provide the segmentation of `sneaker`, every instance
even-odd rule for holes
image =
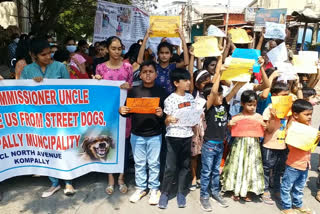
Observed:
[[[61,186],[60,185],[56,187],[53,186],[49,188],[49,189],[44,192],[43,192],[41,197],[44,198],[50,197],[51,196],[56,192],[61,189]]]
[[[64,190],[64,194],[67,196],[71,196],[75,194],[75,191],[72,185],[68,184],[67,184]]]
[[[297,214],[313,214],[313,211],[311,209],[307,208],[303,208],[305,207],[301,208],[293,208],[294,212],[295,210]]]
[[[186,206],[186,198],[182,193],[178,193],[177,196],[177,203],[179,208],[185,208]]]
[[[159,202],[160,196],[161,194],[159,190],[154,189],[150,191],[150,196],[149,201],[148,201],[150,205],[157,205]]]
[[[166,209],[168,204],[168,193],[164,192],[163,192],[160,197],[159,201],[158,206],[160,209]]]
[[[129,200],[130,202],[135,203],[141,199],[142,197],[146,195],[146,191],[145,190],[137,189],[131,196]]]
[[[204,198],[200,197],[200,204],[202,209],[207,212],[211,212],[212,210],[212,208],[210,202],[208,198]]]
[[[213,194],[211,199],[217,202],[220,206],[225,208],[229,206],[224,198],[218,193],[219,194]]]
[[[270,193],[268,192],[264,192],[262,196],[261,195],[261,199],[265,204],[272,205],[275,203],[272,199]]]
[[[290,209],[286,209],[288,210],[281,210],[281,214],[296,214],[298,213],[294,211],[296,210]]]

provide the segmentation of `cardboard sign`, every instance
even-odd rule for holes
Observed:
[[[290,80],[294,80],[298,77],[296,77],[296,73],[294,68],[292,64],[290,63],[282,62],[274,65],[275,68],[276,66],[278,73],[281,75],[278,77],[278,81],[284,81],[286,83]]]
[[[230,35],[231,33],[232,42],[236,44],[247,44],[252,42],[249,37],[245,29],[236,28],[238,29],[233,29],[229,30]]]
[[[276,114],[277,118],[281,119],[286,117],[290,111],[292,106],[292,96],[273,96],[271,97],[272,103],[272,108],[276,110]]]
[[[293,61],[294,68],[296,73],[303,73],[312,74],[317,73],[317,65],[316,62],[318,61],[314,59],[316,58],[309,56],[311,55],[306,55],[300,54],[302,55],[293,55]]]
[[[283,62],[288,60],[288,56],[287,49],[284,41],[283,43],[282,43],[268,52],[267,55],[272,64],[275,65],[275,64]]]
[[[286,31],[285,33],[286,27],[286,25],[285,24],[281,24],[270,22],[266,22],[266,31],[264,37],[267,38],[279,39],[284,40],[286,36]]]
[[[196,125],[200,123],[201,115],[203,113],[203,109],[198,109],[187,107],[189,108],[181,108],[172,116],[178,119],[178,122],[173,126],[191,127]]]
[[[150,37],[179,37],[179,33],[176,32],[177,28],[178,30],[180,26],[180,17],[178,16],[150,16],[150,23],[152,34],[151,33]]]
[[[262,31],[263,27],[265,27],[265,23],[268,22],[272,22],[281,24],[285,24],[286,20],[287,9],[267,9],[261,8],[256,12],[255,16],[254,27],[254,31]]]
[[[221,37],[226,37],[225,33],[217,27],[213,25],[210,25],[208,28],[208,36]]]
[[[231,132],[231,136],[234,137],[263,137],[264,135],[264,129],[262,125],[257,121],[250,119],[243,119],[236,122],[236,125],[232,126]]]
[[[287,133],[286,142],[287,144],[297,148],[305,151],[309,151],[313,152],[315,149],[319,141],[318,136],[318,130],[310,126],[308,126],[304,124],[296,122],[292,122],[290,127],[288,128]]]
[[[159,107],[160,99],[161,98],[127,98],[126,105],[126,106],[130,108],[130,109],[129,113],[133,113],[148,114],[155,114],[156,112],[156,108]]]
[[[232,54],[232,57],[236,58],[253,59],[255,60],[255,63],[253,67],[253,72],[255,73],[259,73],[260,71],[260,63],[259,65],[258,60],[261,55],[261,51],[256,49],[250,49],[236,48]]]
[[[194,49],[194,53],[196,57],[206,57],[219,56],[221,55],[221,51],[219,49],[218,45],[218,41],[216,37],[210,36],[199,36],[195,37],[195,39],[196,42],[193,44]]]
[[[231,62],[226,70],[222,73],[221,80],[230,80],[242,82],[249,82],[251,78],[251,74],[250,69],[252,69],[253,65],[255,64],[255,60],[251,59],[233,58],[232,57]]]

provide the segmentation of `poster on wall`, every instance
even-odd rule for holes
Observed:
[[[126,51],[129,49],[130,45],[136,42],[140,39],[143,39],[149,25],[149,15],[140,9],[136,7],[130,5],[118,4],[105,1],[97,1],[97,7],[95,20],[94,31],[94,35],[93,42],[101,41],[106,39],[111,36],[118,36],[122,41],[125,46]]]

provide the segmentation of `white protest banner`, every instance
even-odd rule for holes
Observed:
[[[201,109],[184,108],[180,109],[172,116],[178,119],[178,122],[174,125],[177,126],[184,126],[191,127],[196,125],[199,124],[201,116],[201,115],[203,112],[203,110]]]
[[[290,63],[282,62],[274,65],[277,69],[277,72],[281,75],[278,77],[278,81],[284,81],[285,83],[289,80],[296,80],[297,77],[296,74],[295,70],[292,64]]]
[[[267,55],[269,59],[270,62],[274,65],[278,63],[280,63],[288,60],[288,56],[287,49],[284,41],[283,43],[282,43],[268,52]]]
[[[317,61],[315,61],[315,59],[307,55],[293,55],[293,64],[296,72],[299,73],[303,73],[312,74],[317,73]]]
[[[271,22],[267,22],[265,23],[266,27],[266,31],[264,37],[267,38],[279,39],[284,40],[286,36],[286,31],[285,33],[286,27],[286,25],[284,24],[280,24]]]
[[[217,27],[213,25],[210,25],[208,28],[208,36],[221,37],[226,37],[225,33]]]
[[[35,174],[69,180],[91,172],[122,173],[124,165],[124,149],[126,120],[118,114],[119,106],[124,104],[126,97],[126,91],[119,88],[123,81],[93,80],[66,80],[62,79],[54,80],[46,79],[40,83],[30,80],[0,80],[0,181],[17,176]],[[109,98],[103,100],[107,93]]]
[[[136,7],[129,5],[118,4],[104,1],[97,1],[97,9],[96,13],[94,31],[94,35],[93,42],[105,40],[111,36],[118,36],[122,41],[125,46],[126,50],[128,50],[132,43],[136,43],[138,39],[143,39],[149,25],[149,15],[143,11]]]

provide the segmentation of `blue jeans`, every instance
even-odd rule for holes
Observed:
[[[160,169],[160,154],[162,138],[162,135],[160,135],[149,137],[144,137],[131,134],[131,140],[132,152],[134,157],[135,165],[135,180],[137,188],[144,190],[148,187],[150,189],[154,189],[158,190],[160,185],[159,177]],[[149,170],[149,182],[147,182],[147,163]]]
[[[223,154],[223,151],[224,147],[223,142],[215,143],[205,142],[202,146],[201,156],[202,164],[201,175],[200,180],[201,186],[200,193],[200,197],[205,198],[209,198],[209,195],[210,196],[208,192],[210,182],[211,180],[211,192],[214,196],[214,194],[218,194],[220,191],[220,187],[219,183],[220,177],[220,166]]]
[[[57,178],[52,177],[48,177],[51,182],[53,187],[55,187],[59,186],[59,179]],[[72,184],[71,180],[64,180],[65,184],[68,185],[72,185]]]
[[[281,194],[281,200],[282,208],[285,210],[294,208],[298,208],[302,207],[303,192],[304,188],[308,175],[308,170],[304,170],[304,171],[293,168],[287,165],[282,179],[281,190],[280,188]],[[291,200],[291,196],[292,194],[292,198]]]

